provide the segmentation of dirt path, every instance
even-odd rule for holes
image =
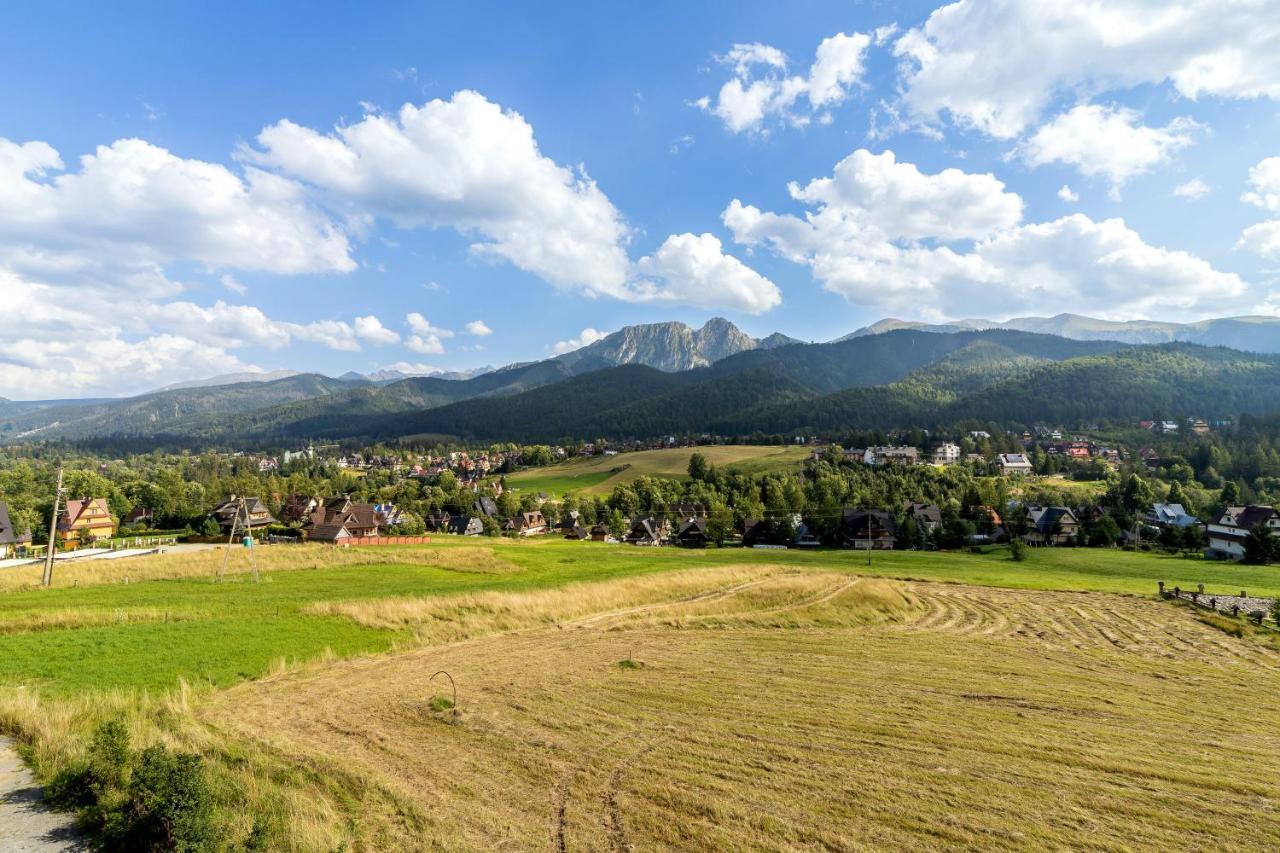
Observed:
[[[75,826],[71,816],[48,810],[41,801],[42,795],[30,772],[22,762],[9,739],[0,737],[0,853],[52,853],[56,851],[79,851],[88,849]]]

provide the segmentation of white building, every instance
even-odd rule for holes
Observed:
[[[1270,506],[1229,506],[1207,526],[1208,545],[1207,552],[1210,556],[1227,557],[1237,559],[1244,556],[1244,543],[1250,531],[1259,524],[1264,524],[1280,535],[1280,513]]]
[[[961,448],[954,443],[946,442],[933,449],[932,456],[933,463],[943,465],[953,464],[959,461],[961,453]]]
[[[1003,475],[1020,474],[1031,474],[1033,471],[1033,465],[1025,454],[1013,454],[1001,454],[997,457],[1000,470]]]

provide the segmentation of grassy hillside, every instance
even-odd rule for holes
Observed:
[[[242,844],[257,821],[276,846],[315,849],[554,847],[675,847],[918,846],[1170,848],[1229,846],[1247,821],[1251,844],[1280,841],[1280,817],[1256,806],[1280,781],[1269,756],[1280,712],[1239,693],[1243,679],[1257,696],[1280,688],[1280,655],[1252,636],[1237,638],[1202,623],[1184,608],[1150,600],[1156,582],[1280,595],[1280,570],[1134,553],[1046,548],[1015,564],[1005,554],[883,553],[820,552],[652,549],[558,540],[518,542],[441,539],[432,545],[343,551],[319,547],[267,546],[257,552],[263,581],[249,582],[244,552],[236,550],[229,581],[214,585],[218,551],[59,567],[55,590],[19,589],[37,581],[38,567],[0,576],[0,727],[19,736],[44,780],[82,756],[97,721],[122,718],[137,746],[160,742],[203,755],[229,842]],[[441,702],[452,693],[437,671],[447,670],[458,684],[457,714]]]
[[[685,479],[690,455],[695,452],[702,454],[710,464],[744,472],[757,473],[797,468],[810,453],[807,447],[753,446],[740,445],[665,449],[625,453],[612,457],[588,457],[574,459],[561,464],[522,471],[505,477],[509,487],[530,492],[543,492],[558,497],[569,491],[576,491],[586,494],[608,494],[615,486],[628,483],[643,475],[681,479]]]

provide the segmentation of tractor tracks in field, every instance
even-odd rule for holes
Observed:
[[[1103,593],[1045,592],[944,584],[910,583],[906,588],[926,606],[915,620],[888,626],[884,629],[903,632],[1028,642],[1059,651],[1101,649],[1159,659],[1196,659],[1218,668],[1240,665],[1271,668],[1280,665],[1280,655],[1201,625],[1189,614],[1176,613],[1158,603],[1140,598]]]
[[[589,751],[563,773],[555,784],[552,802],[552,848],[560,853],[569,851],[569,832],[568,811],[573,798],[572,789],[580,778],[592,775],[593,769],[603,773],[603,767],[597,767],[597,762],[605,753],[627,741],[640,740],[640,746],[628,752],[610,767],[598,796],[601,809],[601,824],[609,849],[615,853],[626,853],[634,849],[627,836],[624,814],[620,800],[623,779],[636,764],[660,746],[669,737],[669,726],[646,738],[642,732],[633,732],[624,737],[616,738],[601,747]]]

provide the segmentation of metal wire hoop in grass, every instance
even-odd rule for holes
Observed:
[[[434,681],[436,677],[443,675],[449,679],[452,689],[452,709],[456,715],[458,712],[457,695],[456,684],[452,676],[446,671],[441,670],[431,676],[429,683]]]

